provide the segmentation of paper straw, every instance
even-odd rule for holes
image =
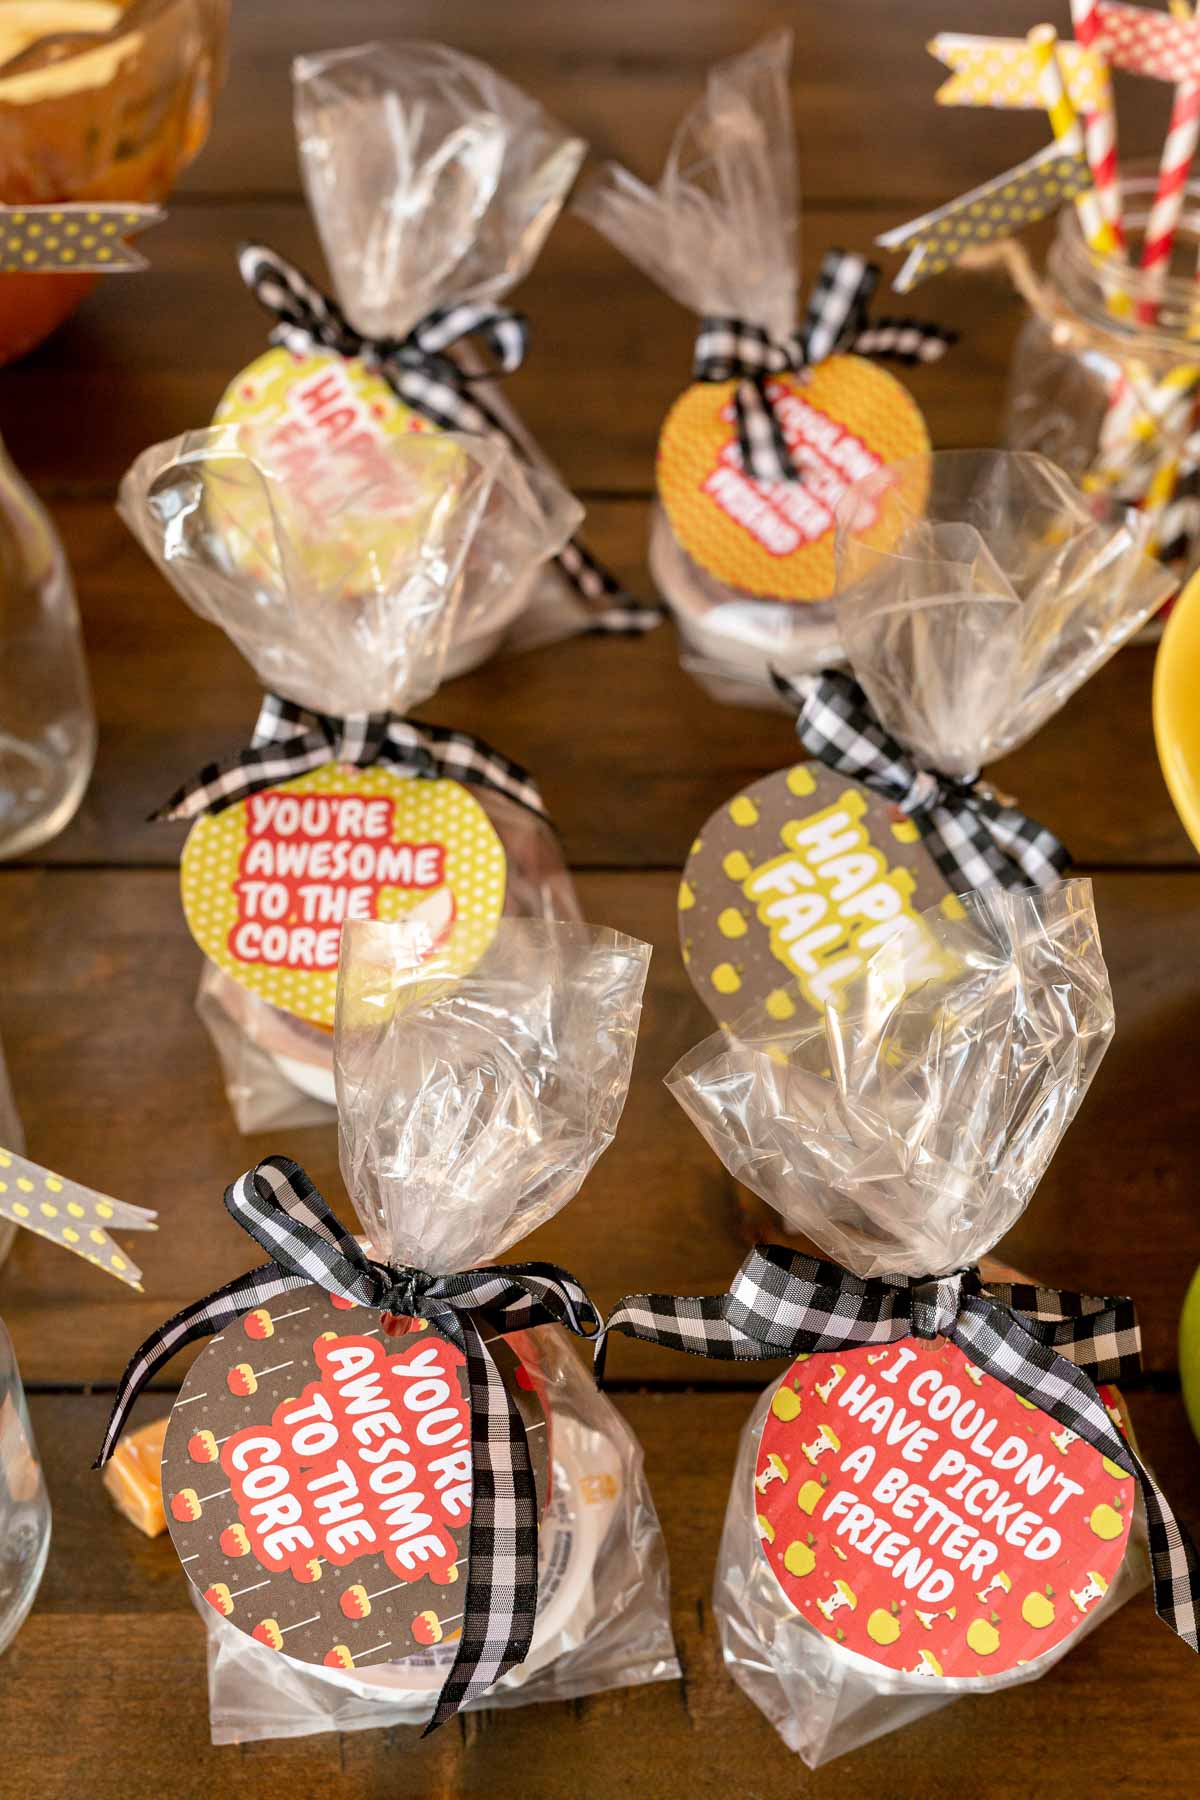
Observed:
[[[1116,144],[1116,115],[1109,69],[1102,52],[1102,39],[1098,0],[1070,0],[1075,39],[1080,46],[1093,54],[1097,67],[1095,108],[1085,114],[1084,125],[1085,152],[1092,174],[1101,210],[1115,237],[1118,249],[1125,249],[1125,236],[1121,212],[1121,194]]]
[[[1155,555],[1161,547],[1161,531],[1166,512],[1173,498],[1179,477],[1182,447],[1172,442],[1159,459],[1148,482],[1141,510],[1152,526],[1145,545],[1147,555]]]
[[[1036,67],[1039,92],[1055,139],[1065,152],[1076,154],[1083,150],[1083,134],[1066,89],[1056,54],[1057,36],[1053,26],[1045,24],[1034,27],[1026,36]],[[1079,195],[1074,203],[1087,247],[1099,258],[1109,258],[1119,253],[1119,245],[1112,227],[1102,212],[1098,192],[1093,188]],[[1132,310],[1127,294],[1110,288],[1106,297],[1109,310],[1120,317]]]
[[[1175,87],[1170,123],[1160,161],[1158,183],[1144,238],[1141,265],[1148,284],[1155,294],[1160,291],[1166,280],[1189,172],[1200,138],[1200,83],[1182,82]],[[1138,302],[1139,321],[1152,323],[1157,316],[1157,305],[1153,294]]]

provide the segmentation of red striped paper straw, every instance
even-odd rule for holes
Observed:
[[[1084,115],[1085,153],[1092,175],[1101,211],[1111,227],[1118,249],[1123,251],[1125,246],[1116,140],[1116,114],[1107,62],[1103,59],[1099,0],[1070,0],[1075,39],[1082,48],[1092,52],[1101,66],[1097,78],[1097,106]]]
[[[1160,291],[1167,277],[1174,240],[1182,208],[1188,176],[1200,136],[1200,83],[1182,82],[1175,87],[1170,124],[1160,160],[1158,185],[1144,237],[1141,264],[1152,292]],[[1138,317],[1143,322],[1153,322],[1157,315],[1157,307],[1152,296],[1139,302]]]

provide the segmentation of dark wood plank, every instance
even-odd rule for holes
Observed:
[[[186,1600],[184,1579],[166,1537],[149,1543],[115,1515],[88,1463],[106,1411],[102,1398],[35,1398],[32,1408],[55,1508],[55,1533],[48,1570],[34,1611],[6,1656],[0,1687],[0,1726],[9,1791],[51,1800],[115,1800],[153,1794],[188,1800],[236,1791],[241,1800],[273,1800],[282,1787],[295,1800],[317,1800],[332,1791],[347,1800],[407,1790],[497,1797],[591,1793],[735,1795],[760,1800],[780,1792],[864,1800],[873,1795],[958,1800],[967,1768],[972,1796],[1005,1796],[1022,1789],[1072,1800],[1095,1792],[1097,1744],[1134,1800],[1190,1792],[1197,1673],[1188,1653],[1156,1620],[1144,1593],[1078,1647],[1039,1684],[952,1706],[810,1775],[724,1672],[711,1611],[711,1580],[738,1434],[751,1406],[749,1393],[622,1396],[616,1403],[641,1440],[672,1566],[672,1619],[685,1679],[526,1711],[484,1712],[419,1744],[412,1733],[375,1731],[214,1750],[208,1741],[202,1626]],[[1146,1394],[1131,1403],[1141,1443],[1185,1518],[1200,1513],[1200,1458],[1175,1396]]]
[[[0,1275],[0,1304],[30,1381],[55,1384],[112,1383],[141,1338],[179,1307],[249,1266],[254,1253],[220,1206],[224,1187],[257,1157],[284,1149],[298,1158],[333,1202],[342,1194],[332,1127],[241,1138],[229,1117],[210,1044],[191,1007],[199,954],[187,937],[173,875],[166,871],[7,872],[0,876],[6,931],[0,947],[0,1026],[33,1157],[127,1200],[160,1208],[161,1230],[132,1246],[145,1271],[146,1294],[137,1297],[26,1233]],[[1186,1281],[1200,1258],[1200,1235],[1191,1174],[1200,1126],[1200,1097],[1184,1073],[1190,1066],[1200,977],[1200,913],[1191,876],[1102,875],[1096,901],[1120,1021],[1115,1044],[1029,1211],[1002,1246],[1008,1261],[1066,1288],[1134,1294],[1141,1309],[1149,1369],[1174,1368],[1176,1320]],[[615,1142],[572,1205],[528,1240],[528,1252],[575,1269],[604,1308],[629,1290],[720,1291],[747,1248],[748,1231],[735,1189],[660,1082],[677,1059],[712,1029],[682,970],[674,937],[674,874],[591,873],[578,882],[587,917],[637,935],[655,947],[631,1096]],[[612,1374],[624,1380],[697,1378],[692,1361],[623,1340],[611,1351]],[[737,1367],[704,1364],[704,1379],[738,1380]]]
[[[796,32],[792,87],[806,201],[944,201],[1023,159],[1048,141],[1045,119],[1036,113],[978,114],[934,107],[933,95],[946,73],[924,48],[933,33],[949,29],[1023,37],[1036,11],[1022,0],[988,0],[955,10],[942,0],[859,0],[852,29],[836,28],[822,0],[803,0],[783,10],[770,0],[743,0],[735,9],[719,0],[673,0],[652,8],[563,6],[536,0],[509,13],[478,6],[477,0],[411,0],[397,13],[375,0],[352,0],[333,9],[316,0],[291,5],[285,32],[268,0],[240,0],[234,10],[230,77],[209,147],[183,183],[184,191],[208,194],[291,192],[296,186],[289,66],[295,51],[314,52],[383,38],[430,38],[482,58],[532,94],[601,157],[624,160],[646,179],[656,179],[674,129],[703,86],[708,68],[786,23]],[[1166,127],[1170,91],[1161,83],[1121,79],[1118,100],[1123,154],[1157,157]],[[1069,31],[1067,9],[1048,8],[1064,37]]]
[[[675,633],[669,625],[639,641],[583,639],[493,664],[451,683],[420,715],[478,733],[538,774],[573,866],[680,866],[699,826],[736,789],[799,753],[792,727],[784,715],[716,706],[678,666]],[[160,577],[107,504],[60,501],[55,508],[79,589],[101,727],[97,771],[76,821],[35,857],[48,863],[176,864],[183,831],[146,823],[148,816],[187,774],[247,741],[260,693],[251,671],[219,630],[195,618]],[[1097,676],[1029,745],[994,768],[996,780],[1063,837],[1081,865],[1190,865],[1194,859],[1160,776],[1149,720],[1153,649],[1131,646]],[[645,503],[604,501],[592,506],[590,535],[600,553],[635,587],[650,592],[644,558],[649,512]]]
[[[0,432],[21,469],[45,491],[111,493],[127,465],[148,445],[207,424],[229,380],[266,347],[267,317],[239,281],[235,247],[246,238],[266,241],[323,279],[323,266],[307,214],[297,201],[180,207],[146,240],[152,266],[135,278],[104,282],[59,334],[6,372],[0,388]],[[527,363],[506,386],[541,446],[577,491],[647,494],[652,488],[656,437],[666,409],[689,378],[696,322],[580,220],[568,216],[556,227],[533,274],[517,294],[532,323],[532,345]],[[962,331],[963,345],[941,364],[905,375],[939,445],[970,446],[997,441],[1010,346],[1023,311],[1002,279],[950,275],[922,289],[921,310]],[[830,244],[869,251],[874,234],[897,220],[894,210],[810,206],[803,222],[809,278]]]

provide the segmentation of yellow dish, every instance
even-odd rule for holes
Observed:
[[[1186,584],[1168,619],[1156,658],[1153,687],[1152,713],[1157,752],[1167,787],[1182,822],[1196,848],[1200,852],[1200,573]]]

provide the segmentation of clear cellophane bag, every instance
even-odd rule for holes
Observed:
[[[344,931],[335,1035],[342,1173],[372,1255],[391,1264],[448,1272],[497,1259],[571,1200],[616,1129],[629,1081],[649,949],[635,940],[597,928],[514,920],[503,923],[478,965],[464,977],[441,972],[436,959],[415,965],[403,926],[351,922]],[[490,1707],[560,1699],[672,1677],[678,1673],[669,1626],[665,1554],[637,1443],[557,1328],[545,1327],[508,1339],[533,1379],[549,1423],[551,1476],[541,1525],[539,1611],[530,1657],[479,1704]],[[453,1642],[380,1670],[344,1672],[304,1665],[264,1648],[203,1607],[208,1632],[211,1728],[216,1743],[425,1722],[454,1652]]]
[[[835,1012],[802,1032],[758,1041],[716,1035],[684,1059],[668,1078],[670,1088],[728,1170],[776,1210],[785,1226],[858,1277],[946,1275],[985,1256],[1021,1216],[1085,1094],[1113,1032],[1113,1007],[1088,881],[1072,880],[1049,892],[992,890],[963,898],[961,917],[925,914],[941,953],[942,973],[917,979],[899,940],[881,948]],[[786,1598],[762,1551],[756,1524],[753,1486],[763,1428],[786,1372],[763,1393],[742,1433],[718,1560],[713,1601],[727,1669],[807,1764],[813,1768],[955,1700],[1034,1680],[1150,1580],[1141,1501],[1117,1577],[1071,1638],[1031,1661],[993,1677],[930,1681],[867,1664],[812,1628]]]
[[[425,41],[375,43],[299,57],[293,63],[294,109],[299,160],[307,197],[339,303],[356,330],[369,338],[398,341],[437,308],[504,302],[533,266],[571,188],[586,147],[549,116],[538,103],[483,63],[454,49]],[[493,414],[518,450],[529,503],[544,525],[541,542],[506,584],[487,580],[492,524],[486,519],[470,562],[450,651],[449,670],[456,674],[496,653],[534,648],[587,628],[589,611],[551,559],[584,516],[478,352],[459,345],[453,351],[471,378],[470,393]]]
[[[1026,742],[1145,622],[1173,590],[1173,579],[1149,553],[1151,526],[1144,514],[1110,499],[1084,494],[1056,465],[1031,452],[947,451],[893,465],[851,487],[838,510],[836,619],[846,658],[881,721],[914,755],[919,766],[958,778],[972,775]]]
[[[541,523],[526,503],[523,471],[503,444],[473,435],[415,433],[377,447],[366,461],[350,446],[328,444],[295,459],[249,425],[193,432],[142,453],[121,482],[119,510],[132,531],[191,610],[224,630],[269,691],[324,715],[407,714],[437,690],[453,638],[468,566],[486,520],[494,581],[513,580]],[[198,1008],[219,1052],[230,1106],[243,1132],[322,1122],[334,1102],[331,1034],[266,1003],[207,962],[198,994]],[[555,832],[543,819],[504,794],[481,785],[471,789],[502,841],[507,863],[506,916],[579,919],[579,907]]]
[[[709,72],[704,93],[678,126],[660,180],[653,188],[624,167],[610,163],[583,187],[573,207],[658,285],[697,317],[732,317],[764,327],[777,342],[791,337],[799,322],[799,190],[789,88],[792,36],[782,30]],[[769,675],[772,668],[793,676],[840,660],[832,605],[827,601],[762,600],[722,582],[687,553],[674,534],[662,506],[655,506],[651,532],[650,565],[656,584],[673,610],[680,633],[682,663],[716,699],[735,704],[778,705]]]

